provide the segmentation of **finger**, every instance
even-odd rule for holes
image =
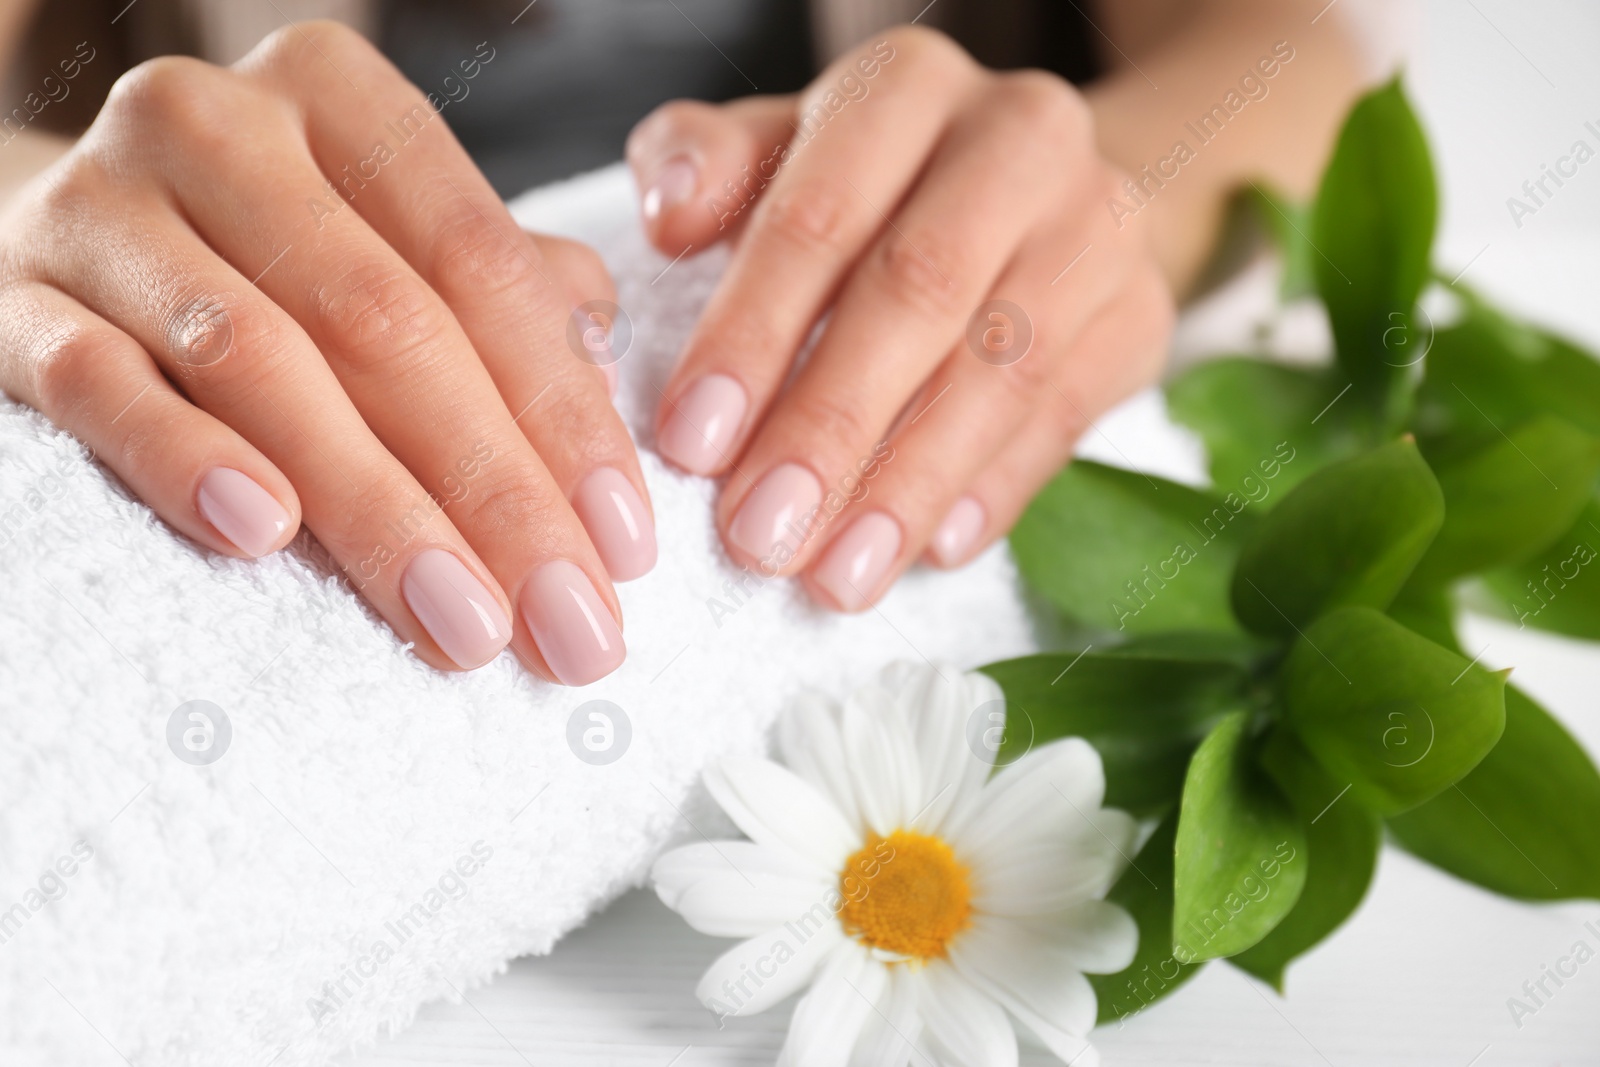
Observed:
[[[427,100],[363,39],[344,30],[328,32],[318,44],[362,86],[357,91],[327,62],[290,62],[302,49],[296,37],[250,61],[263,78],[304,101],[308,144],[323,173],[334,176],[348,198],[348,208],[325,220],[320,236],[331,239],[340,229],[372,231],[425,283],[412,306],[434,308],[419,324],[440,330],[414,354],[423,382],[404,382],[387,365],[365,386],[384,393],[391,384],[401,392],[373,402],[387,412],[406,413],[406,392],[429,380],[442,395],[454,389],[460,400],[452,409],[461,443],[487,437],[489,417],[507,407],[532,448],[518,459],[530,478],[539,464],[566,500],[594,502],[579,515],[556,501],[524,500],[534,508],[514,517],[523,528],[548,528],[543,556],[558,555],[586,570],[599,551],[606,565],[594,568],[594,584],[614,617],[621,618],[607,573],[634,579],[649,570],[655,559],[653,521],[632,441],[606,393],[603,375],[595,374],[596,352],[572,342],[573,307],[557,273],[518,225]],[[343,178],[354,152],[373,156],[375,139],[393,154],[372,178],[373,167],[357,168],[352,178]],[[406,286],[387,283],[401,264],[381,265],[383,248],[375,248],[369,259],[392,300]],[[538,558],[508,554],[504,567],[537,564]],[[266,279],[284,284],[295,276],[292,269]],[[587,273],[603,271],[597,257]],[[366,363],[357,350],[345,355]],[[466,530],[475,545],[480,531]]]
[[[39,283],[24,283],[0,292],[0,349],[6,392],[35,408],[82,441],[166,522],[193,539],[227,555],[255,558],[277,550],[292,540],[299,527],[299,502],[287,479],[256,449],[227,426],[192,405],[175,391],[136,341],[59,290]]]
[[[657,448],[672,462],[693,473],[710,474],[727,469],[788,374],[793,360],[851,265],[885,225],[916,178],[956,106],[979,77],[975,65],[947,39],[930,31],[896,32],[870,97],[846,108],[803,142],[796,136],[783,169],[757,205],[724,276],[707,305],[666,388],[658,419]],[[799,99],[800,115],[805,115],[831,92],[831,82],[874,47],[867,46],[830,67]]]
[[[615,286],[599,255],[589,246],[574,240],[529,232],[543,259],[564,291],[569,308],[577,313],[579,322],[587,327],[600,326],[601,334],[591,348],[583,346],[584,338],[580,337],[581,358],[593,363],[602,375],[609,395],[614,397],[619,380],[618,365],[626,352],[615,349],[612,344],[612,324],[605,315],[616,302]],[[614,571],[612,578],[622,580]]]
[[[162,177],[197,230],[227,261],[246,265],[262,293],[299,323],[337,378],[332,390],[348,397],[385,450],[430,491],[400,513],[423,509],[393,535],[407,547],[414,543],[412,527],[447,520],[517,607],[511,645],[530,667],[565,684],[584,684],[614,670],[625,656],[614,593],[591,543],[548,469],[516,426],[499,393],[447,306],[354,210],[308,212],[307,203],[327,195],[323,177],[308,157],[295,118],[262,103],[273,97],[228,74],[219,80],[170,65],[172,85],[158,86],[160,123],[145,122],[139,133],[159,143],[176,135],[191,145],[225,116],[249,107],[263,114],[254,137],[216,152],[215,166],[201,174],[159,152]],[[349,32],[306,27],[322,37],[309,43],[348,71],[357,63],[336,44]],[[564,368],[608,408],[599,379],[568,354]],[[352,494],[328,485],[327,506]],[[396,554],[380,541],[385,563]],[[385,188],[382,181],[367,184],[366,193]]]
[[[748,215],[746,210],[775,175],[794,129],[795,95],[749,97],[719,106],[690,100],[673,101],[659,107],[639,123],[628,136],[625,155],[641,193],[641,214],[647,235],[658,250],[669,256],[706,248],[735,234]]]
[[[51,215],[74,213],[95,236],[91,243],[72,236],[51,241],[49,256],[36,255],[25,267],[126,331],[195,404],[216,416],[262,452],[295,486],[306,523],[359,591],[425,661],[440,668],[473,668],[493,658],[513,635],[505,595],[432,496],[383,448],[351,403],[325,361],[297,324],[203,243],[165,204],[134,201],[87,167],[60,183]],[[128,109],[142,93],[168,90],[124,82],[107,107]],[[116,213],[89,217],[96,204],[114,204]],[[158,125],[141,134],[157,137]],[[176,148],[156,154],[168,159]]]
[[[1143,305],[1161,299],[1153,272],[1142,292],[1124,284],[1129,257],[1108,246],[1066,287],[1051,285],[1066,248],[1083,247],[1101,213],[1092,212],[1028,242],[969,320],[967,333],[930,378],[892,436],[894,460],[871,484],[871,504],[858,500],[843,519],[816,532],[817,557],[806,582],[820,601],[843,610],[860,610],[876,600],[927,543],[966,485],[999,453],[1053,388],[1069,351],[1096,340],[1084,334],[1085,326],[1100,321],[1102,330],[1121,331],[1130,342],[1150,325],[1129,322],[1131,315],[1151,313]],[[1110,366],[1086,370],[1101,378],[1117,378]],[[1118,367],[1131,363],[1120,350],[1112,358]],[[956,516],[970,524],[970,507]],[[1154,372],[1135,361],[1138,374]]]
[[[1171,298],[1163,280],[1148,276],[1131,290],[1128,298],[1113,305],[1085,331],[1042,396],[1042,402],[1024,426],[974,479],[952,505],[928,538],[926,560],[939,567],[957,567],[971,560],[987,545],[1010,530],[1034,496],[1068,461],[1079,438],[1109,409],[1155,378],[1165,357],[1173,314]]]
[[[1060,185],[1033,180],[1037,173],[1066,173],[1075,160],[1085,172],[1093,160],[1086,112],[1070,88],[1043,74],[1006,79],[965,113],[941,143],[907,202],[852,272],[814,354],[776,402],[741,459],[740,468],[756,485],[730,480],[717,510],[731,551],[746,560],[764,560],[785,530],[777,515],[815,508],[830,485],[884,438],[897,414],[960,341],[972,313],[1040,220],[1061,209]],[[1046,287],[1051,276],[1037,266],[1043,252],[1022,258],[1010,289],[1031,294]],[[797,545],[790,568],[804,567],[826,536]]]

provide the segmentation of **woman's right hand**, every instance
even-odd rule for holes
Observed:
[[[597,255],[572,242],[524,234],[425,97],[355,33],[333,22],[287,26],[230,69],[176,57],[147,62],[121,78],[96,121],[75,147],[10,201],[0,222],[0,387],[78,436],[169,524],[219,553],[255,558],[285,546],[303,519],[362,594],[432,666],[470,669],[491,660],[507,643],[541,675],[574,686],[600,679],[623,661],[620,612],[611,582],[640,576],[656,559],[652,517],[632,441],[607,398],[607,371],[579,338],[575,306],[615,295]]]

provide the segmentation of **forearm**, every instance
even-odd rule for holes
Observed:
[[[1338,124],[1362,81],[1355,46],[1332,13],[1313,21],[1324,2],[1261,2],[1257,0],[1217,0],[1193,7],[1174,31],[1125,57],[1108,44],[1113,71],[1085,92],[1095,113],[1101,151],[1134,179],[1134,186],[1106,208],[1124,222],[1135,213],[1148,225],[1158,259],[1176,293],[1187,292],[1214,244],[1230,194],[1247,180],[1268,183],[1299,197],[1311,192]],[[1111,5],[1100,25],[1113,40],[1120,41],[1117,22],[1143,9],[1141,4]],[[1137,42],[1137,33],[1130,25],[1126,39]]]

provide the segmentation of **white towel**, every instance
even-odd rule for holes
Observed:
[[[273,558],[249,563],[215,556],[172,531],[39,415],[0,399],[0,1033],[0,1064],[307,1065],[408,1021],[419,1004],[481,983],[517,955],[541,952],[642,876],[665,844],[715,827],[696,780],[707,758],[762,748],[775,713],[803,685],[841,693],[896,657],[944,659],[967,667],[1036,648],[1008,555],[1000,546],[957,574],[914,571],[874,611],[848,618],[817,611],[791,582],[769,582],[718,622],[707,606],[733,574],[709,520],[715,485],[668,471],[648,448],[650,413],[676,353],[725,260],[716,252],[671,264],[644,244],[626,171],[616,167],[520,201],[519,220],[586,239],[603,251],[637,331],[616,403],[637,435],[658,521],[661,561],[648,578],[620,587],[630,659],[617,674],[581,692],[540,683],[508,656],[470,675],[443,675],[419,662],[328,567],[307,535]],[[632,745],[611,765],[583,763],[568,746],[568,716],[597,697],[624,708]],[[168,728],[176,708],[199,699],[221,708],[232,737],[216,762],[194,766],[176,757]],[[1181,452],[1147,396],[1107,458],[1148,464]],[[226,731],[212,712],[211,753]]]

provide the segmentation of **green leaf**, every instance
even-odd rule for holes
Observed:
[[[1338,608],[1314,622],[1291,649],[1280,679],[1288,720],[1308,749],[1339,783],[1350,783],[1352,796],[1382,814],[1393,814],[1421,804],[1467,774],[1495,746],[1504,725],[1504,674],[1488,672],[1368,607]]]
[[[1571,528],[1537,556],[1523,564],[1486,573],[1482,581],[1491,598],[1479,598],[1473,606],[1488,606],[1524,625],[1591,640],[1600,640],[1600,565],[1595,565],[1600,548],[1600,500],[1590,499]]]
[[[1232,582],[1232,602],[1239,619],[1253,631],[1288,638],[1330,608],[1347,605],[1387,608],[1437,534],[1444,519],[1444,499],[1437,482],[1410,438],[1319,470],[1291,492],[1251,530],[1242,549]]]
[[[1404,379],[1404,368],[1417,360],[1418,332],[1412,319],[1414,306],[1428,275],[1437,208],[1434,173],[1424,134],[1397,79],[1361,98],[1348,116],[1322,180],[1313,212],[1312,244],[1319,253],[1313,261],[1320,295],[1327,306],[1335,338],[1338,362],[1355,384],[1358,395],[1391,417],[1396,412],[1396,386]]]
[[[1449,650],[1459,652],[1460,647],[1454,628],[1455,605],[1450,590],[1442,587],[1421,588],[1409,584],[1389,606],[1386,613],[1392,618],[1417,634]]]
[[[1305,885],[1291,912],[1257,944],[1229,961],[1283,991],[1285,969],[1292,960],[1323,940],[1348,918],[1364,897],[1373,875],[1382,838],[1380,818],[1345,793],[1344,787],[1329,777],[1287,729],[1277,729],[1262,751],[1262,764],[1288,796],[1305,831],[1307,844],[1307,873]]]
[[[1482,449],[1450,461],[1435,461],[1434,468],[1445,499],[1446,517],[1437,538],[1416,569],[1415,580],[1421,584],[1436,584],[1489,568],[1510,566],[1529,560],[1570,528],[1593,495],[1600,468],[1600,439],[1583,432],[1562,420],[1542,415],[1510,430]]]
[[[1261,941],[1292,908],[1306,879],[1306,838],[1286,798],[1257,767],[1249,713],[1241,711],[1226,716],[1198,747],[1191,761],[1183,791],[1175,852],[1173,953],[1184,962],[1231,956]]]
[[[1506,688],[1504,738],[1467,777],[1426,804],[1389,820],[1390,830],[1407,850],[1455,875],[1501,894],[1532,900],[1600,898],[1600,773],[1579,744],[1548,712],[1514,687]]]
[[[1416,425],[1430,459],[1441,450],[1435,442],[1441,438],[1470,447],[1500,438],[1496,427],[1511,427],[1540,414],[1554,415],[1595,436],[1600,436],[1600,360],[1563,337],[1505,317],[1476,298],[1469,298],[1466,316],[1454,327],[1438,332],[1428,353],[1425,375],[1418,394]]]
[[[1248,198],[1273,239],[1283,264],[1279,295],[1280,301],[1287,302],[1314,294],[1316,290],[1314,259],[1316,255],[1309,236],[1313,226],[1311,205],[1297,203],[1288,199],[1280,191],[1252,183]]]
[[[1177,961],[1172,951],[1173,884],[1173,858],[1177,816],[1174,812],[1160,823],[1105,898],[1127,910],[1139,927],[1139,945],[1131,966],[1115,974],[1086,974],[1098,997],[1098,1023],[1124,1022],[1140,1013],[1146,1006],[1174,991],[1201,969],[1201,965]]]
[[[1346,416],[1355,409],[1339,399],[1347,383],[1326,370],[1295,367],[1247,357],[1233,357],[1202,362],[1185,371],[1165,386],[1171,417],[1199,434],[1207,449],[1211,479],[1215,486],[1266,501],[1268,495],[1281,495],[1319,467],[1358,450],[1360,437]]]
[[[1175,653],[1159,654],[1134,647],[1063,654],[1036,655],[992,664],[981,669],[1001,685],[1007,700],[1007,727],[998,762],[1009,763],[1034,745],[1065,736],[1079,736],[1090,742],[1102,756],[1107,780],[1106,804],[1142,815],[1158,813],[1178,798],[1189,756],[1214,721],[1226,710],[1237,705],[1248,675],[1236,661]]]
[[[1225,592],[1242,531],[1254,519],[1248,499],[1232,494],[1220,498],[1165,480],[1081,460],[1072,462],[1036,496],[1010,536],[1021,575],[1069,618],[1100,629],[1142,633],[1176,629],[1237,631]]]

